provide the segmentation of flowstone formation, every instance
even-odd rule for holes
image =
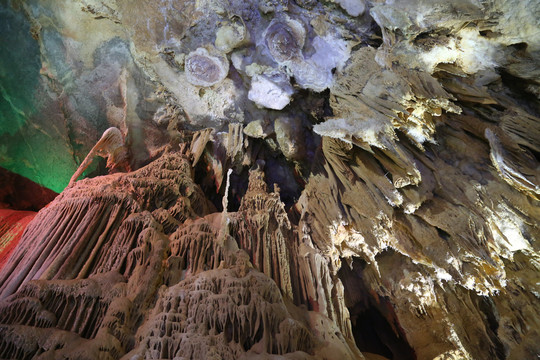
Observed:
[[[204,1],[74,1],[29,0],[4,2],[0,7],[2,39],[21,45],[1,56],[0,157],[1,174],[17,173],[62,194],[37,213],[16,211],[40,203],[6,179],[0,205],[0,358],[33,359],[457,359],[535,359],[540,353],[540,96],[540,5],[538,1],[316,0]]]
[[[299,306],[305,304],[305,284],[297,284],[293,293],[289,260],[298,261],[298,254],[288,251],[290,246],[298,246],[298,238],[293,237],[285,212],[277,194],[267,194],[261,170],[253,170],[246,199],[239,212],[216,212],[192,178],[191,163],[181,153],[167,153],[147,166],[130,174],[116,174],[78,182],[37,215],[37,220],[29,225],[17,249],[2,269],[1,288],[2,306],[0,353],[3,358],[118,358],[130,351],[124,358],[210,358],[214,356],[229,359],[277,354],[293,359],[329,357],[329,351],[346,359],[362,358],[354,345],[346,317],[334,322],[323,314],[330,310],[336,315],[329,293],[321,298],[329,307],[312,314]],[[276,207],[271,220],[261,206],[271,204]],[[310,271],[320,263],[307,261],[306,276],[316,277]],[[281,241],[275,244],[275,237],[283,233]],[[255,239],[255,249],[247,242]]]

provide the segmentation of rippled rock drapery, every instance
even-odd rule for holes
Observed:
[[[0,269],[9,258],[21,237],[26,227],[36,214],[35,212],[29,211],[23,211],[0,209]]]
[[[0,270],[0,358],[40,358],[321,359],[530,359],[540,354],[540,260],[538,240],[540,233],[540,146],[540,6],[537,1],[388,1],[167,1],[161,2],[80,0],[60,4],[49,0],[26,0],[2,4],[3,27],[12,32],[29,58],[17,61],[17,50],[0,59],[15,75],[2,82],[2,122],[0,128],[0,165],[60,191],[107,127],[117,127],[127,173],[106,174],[103,163],[90,171],[97,177],[78,181],[37,214]]]
[[[298,239],[292,236],[291,225],[267,218],[261,206],[273,203],[279,220],[289,222],[277,194],[268,194],[261,170],[254,170],[245,202],[238,213],[212,212],[213,205],[208,203],[198,185],[193,182],[191,164],[184,155],[167,153],[147,166],[133,173],[112,175],[78,182],[49,205],[27,229],[18,248],[2,270],[2,307],[0,352],[2,357],[39,358],[66,356],[74,358],[117,358],[128,352],[148,358],[163,358],[179,356],[190,358],[207,358],[213,353],[224,358],[236,359],[243,355],[274,354],[305,358],[328,352],[326,342],[332,341],[333,351],[350,360],[360,356],[348,333],[341,335],[341,328],[324,316],[308,313],[293,304],[305,304],[306,299],[298,295],[308,292],[304,285],[297,285],[301,290],[293,293],[289,261],[298,261],[296,252],[289,253],[287,239],[294,244]],[[338,324],[346,326],[348,318],[340,318]],[[275,243],[275,236],[281,233],[282,241]],[[328,295],[323,301],[332,302]]]

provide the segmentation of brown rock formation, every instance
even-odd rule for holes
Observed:
[[[4,209],[0,209],[0,268],[2,268],[9,258],[12,252],[18,243],[28,223],[35,217],[36,213],[31,211],[21,211]]]
[[[0,67],[16,74],[1,82],[0,164],[62,191],[72,174],[71,185],[31,220],[16,247],[0,260],[0,358],[35,359],[439,359],[534,359],[540,354],[540,189],[540,64],[539,1],[412,0],[170,1],[81,0],[59,3],[49,0],[25,0],[1,8],[0,30],[24,27],[29,39],[19,32],[5,38],[35,57],[21,61],[0,54]],[[14,204],[40,208],[48,201],[36,201],[12,177],[0,191],[0,207],[11,208],[0,213],[0,247],[22,234]],[[134,171],[106,175],[105,164],[98,164],[91,178],[74,182],[99,151],[109,162]]]
[[[432,152],[430,144],[423,150],[410,146],[403,148],[416,159],[420,185],[393,187],[387,176],[394,173],[392,158],[382,151],[369,152],[336,139],[324,138],[321,173],[311,177],[298,204],[287,214],[277,189],[269,194],[261,162],[249,174],[249,185],[238,210],[217,212],[193,179],[192,163],[184,154],[168,152],[141,170],[79,181],[38,214],[0,274],[2,303],[1,356],[29,357],[125,358],[206,358],[214,356],[231,359],[275,354],[293,358],[305,358],[362,357],[354,344],[392,358],[485,357],[527,356],[535,352],[537,330],[517,324],[540,322],[534,309],[537,304],[534,263],[529,260],[533,245],[518,242],[510,221],[520,220],[520,234],[535,234],[539,231],[532,219],[538,218],[538,208],[527,194],[510,191],[495,169],[480,165],[490,163],[490,142],[459,130],[463,123],[448,116],[449,127],[440,130],[444,151]],[[357,328],[370,319],[378,324],[377,347]],[[476,146],[475,156],[470,156],[470,146]],[[469,118],[468,125],[480,119]],[[458,145],[467,140],[468,148]]]
[[[299,237],[289,220],[277,193],[267,194],[262,171],[252,170],[250,184],[239,211],[208,214],[212,207],[192,179],[190,162],[182,155],[172,153],[133,173],[112,175],[78,182],[42,211],[26,232],[18,248],[2,271],[2,340],[0,354],[24,358],[37,357],[117,358],[128,351],[146,358],[183,357],[205,359],[214,353],[224,358],[236,359],[246,354],[276,354],[305,359],[325,352],[325,342],[331,340],[336,351],[351,359],[361,355],[352,344],[350,329],[343,307],[327,290],[328,275],[314,248],[310,257],[303,259],[298,255]],[[316,301],[319,313],[335,318],[344,335],[326,317],[301,310],[292,303],[314,306]],[[323,281],[314,287],[317,295],[311,294],[313,283]],[[81,352],[81,345],[89,350]]]

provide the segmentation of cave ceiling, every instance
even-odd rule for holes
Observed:
[[[372,359],[536,359],[540,353],[540,5],[537,0],[184,0],[141,1],[137,0],[1,0],[0,11],[0,359]]]

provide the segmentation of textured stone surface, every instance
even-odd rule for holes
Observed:
[[[361,0],[321,2],[309,0],[213,1],[70,1],[31,0],[4,2],[1,6],[1,39],[12,51],[1,55],[0,166],[61,192],[73,176],[72,185],[33,218],[0,270],[0,358],[143,359],[534,359],[540,352],[540,247],[540,164],[540,46],[538,1],[494,1]],[[76,181],[95,154],[108,156],[108,167],[118,172],[109,175],[104,162],[98,162]],[[0,221],[1,240],[11,236],[12,220]],[[28,201],[1,200],[4,208]]]
[[[21,211],[4,209],[0,209],[0,268],[4,265],[9,258],[12,252],[18,243],[26,227],[36,214],[35,212],[29,211]]]
[[[315,282],[321,270],[314,274],[311,269],[320,265],[320,261],[304,260],[302,264],[296,250],[299,239],[293,230],[277,193],[267,194],[262,172],[255,169],[250,175],[250,184],[239,211],[208,214],[210,209],[199,187],[192,182],[190,162],[180,154],[167,154],[133,174],[117,174],[78,182],[42,211],[28,229],[19,246],[2,271],[2,341],[0,348],[2,356],[40,357],[53,356],[115,358],[130,350],[129,359],[137,353],[146,358],[165,358],[179,356],[191,358],[208,358],[210,354],[235,359],[247,354],[279,354],[308,358],[325,352],[324,342],[330,341],[342,357],[353,359],[361,355],[353,344],[345,310],[323,291],[332,287],[334,282],[314,285],[319,294],[315,300],[325,307],[317,312],[331,317],[315,320],[318,315],[309,313],[294,305],[308,305],[307,293],[313,290],[293,275],[299,272]],[[51,329],[50,337],[35,336],[21,344],[17,339],[26,337],[36,329]],[[93,350],[83,355],[80,348],[84,344]]]

